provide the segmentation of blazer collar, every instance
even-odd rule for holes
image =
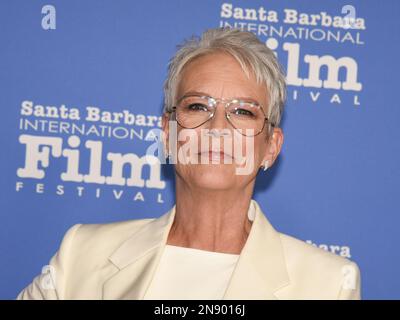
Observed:
[[[276,299],[275,292],[279,289],[289,284],[289,280],[282,246],[279,234],[272,226],[267,219],[256,201],[252,199],[249,208],[248,215],[255,217],[246,242],[241,252],[225,293],[223,299]],[[118,269],[103,283],[103,299],[142,299],[153,277],[166,244],[168,235],[176,214],[176,204],[170,210],[160,217],[147,223],[128,239],[110,256],[109,261]]]

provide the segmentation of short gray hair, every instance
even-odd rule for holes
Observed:
[[[248,78],[249,76],[249,67],[255,76],[257,83],[261,83],[265,84],[268,91],[267,96],[269,100],[268,112],[267,116],[270,122],[277,127],[280,123],[286,98],[286,84],[283,70],[274,53],[263,43],[253,33],[234,28],[224,28],[207,29],[200,37],[193,36],[178,46],[178,50],[175,55],[170,61],[168,67],[168,75],[164,83],[164,112],[171,112],[172,108],[176,102],[176,96],[182,70],[189,62],[198,57],[208,54],[219,52],[225,52],[233,56],[239,63]]]

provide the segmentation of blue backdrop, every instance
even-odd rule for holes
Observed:
[[[131,184],[75,181],[63,173],[77,165],[81,175],[98,170],[105,178],[111,175],[112,166],[106,155],[110,153],[133,154],[140,158],[152,142],[152,132],[159,127],[163,95],[162,88],[168,62],[178,43],[194,34],[200,34],[207,28],[229,25],[252,31],[276,52],[287,73],[288,99],[282,125],[285,137],[282,153],[272,169],[258,176],[255,197],[276,229],[358,262],[362,273],[362,297],[366,299],[400,298],[399,212],[400,112],[398,97],[400,9],[400,1],[284,1],[280,0],[224,1],[0,1],[0,64],[1,150],[0,299],[14,298],[40,271],[57,249],[66,230],[75,223],[95,223],[160,216],[174,204],[172,167],[164,166],[154,186],[146,184],[151,169],[147,166],[133,168],[139,177]],[[130,113],[132,122],[110,122],[109,112]],[[343,23],[344,17],[356,17],[349,29]],[[125,178],[130,176],[130,168],[124,168]],[[85,118],[88,111],[92,112],[92,119]]]

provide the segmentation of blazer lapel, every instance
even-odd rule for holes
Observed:
[[[109,258],[110,262],[119,269],[103,284],[103,299],[124,299],[137,300],[142,299],[146,290],[152,279],[167,240],[168,234],[173,222],[175,214],[175,205],[169,211],[160,217],[149,222],[120,246]]]
[[[253,211],[248,214],[254,216],[253,223],[249,235],[240,255],[236,266],[234,270],[223,299],[236,299],[240,300],[253,299],[277,299],[274,293],[290,283],[285,261],[283,249],[279,234],[272,226],[267,219],[256,201],[252,199],[249,210]]]
[[[278,232],[271,226],[255,200],[251,200],[248,215],[255,217],[246,243],[242,250],[223,299],[276,299],[274,292],[289,284],[283,251]],[[103,283],[103,299],[125,299],[142,300],[153,277],[166,244],[169,232],[175,217],[176,204],[169,211],[160,217],[150,221],[123,243],[109,258],[110,262],[116,267],[114,274]]]

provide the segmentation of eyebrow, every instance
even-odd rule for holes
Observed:
[[[193,95],[206,96],[213,97],[209,94],[204,92],[198,91],[188,91],[178,99],[178,101],[185,97]],[[249,97],[232,97],[234,98],[226,99],[224,100],[230,100],[235,99],[253,103],[257,104],[261,106],[261,105],[256,99]]]

